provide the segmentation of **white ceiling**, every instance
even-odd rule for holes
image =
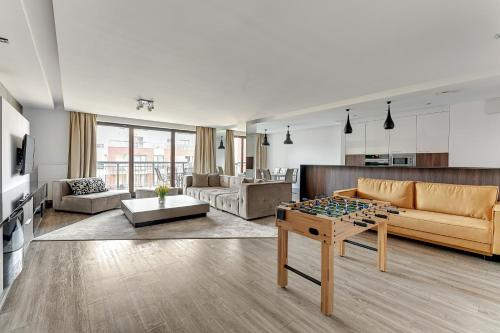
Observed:
[[[500,40],[492,37],[500,31],[500,2],[496,0],[382,0],[322,1],[278,0],[234,1],[222,0],[204,1],[182,0],[175,1],[91,0],[81,1],[53,0],[56,34],[65,109],[100,114],[195,125],[228,126],[254,119],[279,122],[286,117],[302,117],[313,112],[326,115],[337,109],[339,120],[346,115],[339,110],[346,105],[359,105],[359,113],[379,108],[385,98],[396,96],[394,107],[408,97],[408,104],[421,102],[416,96],[431,94],[442,87],[481,85],[489,81],[487,89],[491,89],[500,73]],[[4,80],[5,71],[23,66],[14,66],[15,59],[9,59],[6,66],[0,65],[0,79],[21,102],[39,99],[40,105],[46,105],[46,101],[18,83]],[[139,97],[156,99],[156,108],[153,112],[137,111],[135,99]],[[480,89],[474,97],[486,94]],[[0,35],[4,34],[2,22]],[[444,99],[434,103],[448,102]]]

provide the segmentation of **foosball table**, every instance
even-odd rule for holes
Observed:
[[[340,257],[345,255],[345,242],[378,252],[378,269],[383,272],[386,270],[387,246],[387,219],[390,214],[398,214],[397,210],[391,207],[389,203],[380,201],[358,199],[338,196],[333,196],[301,202],[282,204],[276,208],[276,225],[278,229],[278,286],[285,288],[288,283],[288,270],[312,282],[321,286],[321,310],[324,315],[331,315],[333,311],[334,267],[334,246],[338,244]],[[311,239],[321,241],[321,281],[288,265],[288,232],[292,232]],[[371,229],[377,229],[378,235],[378,244],[377,248],[350,240],[351,237]]]

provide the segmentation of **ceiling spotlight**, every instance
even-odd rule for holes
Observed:
[[[494,36],[495,39],[500,39],[500,33],[496,33]]]
[[[137,105],[136,109],[139,110],[142,108],[146,107],[149,112],[151,112],[154,108],[154,102],[153,100],[139,99],[137,101]]]
[[[3,43],[8,44],[9,43],[9,39],[2,37],[0,37],[0,43]]]

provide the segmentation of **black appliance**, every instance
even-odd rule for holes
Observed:
[[[3,289],[10,285],[21,271],[23,266],[24,233],[23,229],[24,213],[22,208],[14,211],[4,223],[3,226]]]

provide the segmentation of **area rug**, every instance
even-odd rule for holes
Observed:
[[[131,240],[142,239],[146,240],[163,239],[186,239],[209,238],[261,238],[276,237],[277,233],[274,224],[274,216],[248,221],[228,213],[211,208],[207,216],[171,222],[138,228],[134,228],[128,221],[121,209],[105,212],[37,237],[36,240],[118,240]]]

